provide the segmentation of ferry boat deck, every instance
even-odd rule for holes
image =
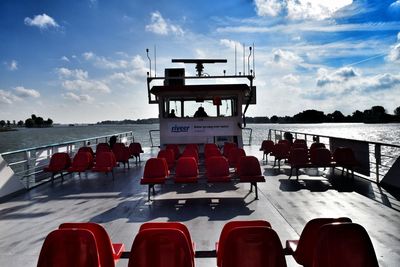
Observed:
[[[216,259],[210,256],[224,224],[232,220],[262,219],[269,221],[278,234],[283,246],[288,239],[297,239],[307,221],[319,217],[335,217],[346,216],[365,227],[370,236],[375,249],[380,266],[397,266],[400,261],[400,193],[390,192],[367,180],[356,178],[354,182],[338,173],[331,174],[331,170],[309,169],[301,173],[299,180],[288,178],[290,168],[286,165],[273,168],[273,157],[267,163],[261,160],[262,156],[258,146],[246,146],[246,154],[257,156],[266,179],[266,183],[259,183],[259,200],[254,200],[254,193],[249,193],[249,184],[238,184],[232,183],[210,184],[201,181],[197,184],[176,185],[171,182],[161,186],[156,186],[157,193],[151,202],[147,202],[147,186],[139,185],[146,159],[157,155],[158,148],[146,148],[140,163],[136,164],[131,159],[130,170],[122,166],[115,168],[115,180],[101,173],[88,172],[80,177],[76,174],[66,175],[63,183],[57,178],[53,185],[49,183],[30,190],[0,204],[0,266],[36,266],[39,253],[46,235],[65,222],[97,222],[104,226],[113,241],[125,244],[126,250],[130,250],[134,238],[141,224],[150,221],[180,221],[187,226],[196,245],[196,266],[216,266]],[[286,256],[288,266],[298,266],[291,256]],[[122,258],[116,266],[127,266],[128,258]]]

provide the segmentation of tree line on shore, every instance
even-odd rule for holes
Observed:
[[[0,129],[11,129],[19,127],[36,128],[52,127],[53,123],[53,120],[49,118],[45,121],[42,117],[34,115],[33,113],[29,119],[28,117],[25,121],[19,120],[17,123],[15,119],[11,122],[10,120],[4,121],[6,120],[0,120]]]
[[[267,117],[252,117],[246,118],[246,123],[333,123],[351,122],[372,123],[383,123],[400,122],[400,106],[395,109],[393,115],[387,113],[384,107],[380,106],[374,106],[370,109],[364,110],[363,112],[358,110],[354,111],[351,115],[344,116],[341,111],[334,111],[333,113],[325,114],[324,112],[316,110],[306,110],[301,112],[297,114],[292,117],[288,116],[280,117],[274,115],[269,118]]]

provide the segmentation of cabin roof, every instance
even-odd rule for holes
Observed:
[[[175,85],[153,86],[150,92],[155,95],[158,95],[164,93],[172,93],[195,92],[207,92],[205,93],[213,92],[217,92],[221,93],[225,91],[227,92],[238,91],[246,92],[250,91],[250,87],[246,84],[204,84],[200,85]]]

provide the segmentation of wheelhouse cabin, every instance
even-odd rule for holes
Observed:
[[[199,72],[197,76],[185,76],[185,69],[181,68],[174,69],[165,69],[165,77],[148,77],[148,85],[149,103],[154,104],[158,104],[160,125],[160,146],[162,147],[168,144],[199,144],[201,149],[203,144],[210,143],[215,143],[222,146],[224,142],[233,142],[237,143],[239,147],[243,147],[242,129],[245,124],[245,112],[250,104],[255,104],[255,88],[253,84],[254,75],[212,76],[206,76]],[[203,63],[227,62],[226,60],[173,60],[173,62],[196,63],[196,69],[202,68]],[[150,85],[154,80],[163,80],[163,85]]]

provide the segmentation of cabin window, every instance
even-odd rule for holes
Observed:
[[[189,99],[185,100],[179,99],[165,99],[163,113],[163,117],[168,118],[175,118],[196,117],[194,116],[203,117],[229,117],[237,115],[237,110],[236,106],[237,102],[236,98],[221,97],[221,105],[214,105],[212,98],[208,99]]]

